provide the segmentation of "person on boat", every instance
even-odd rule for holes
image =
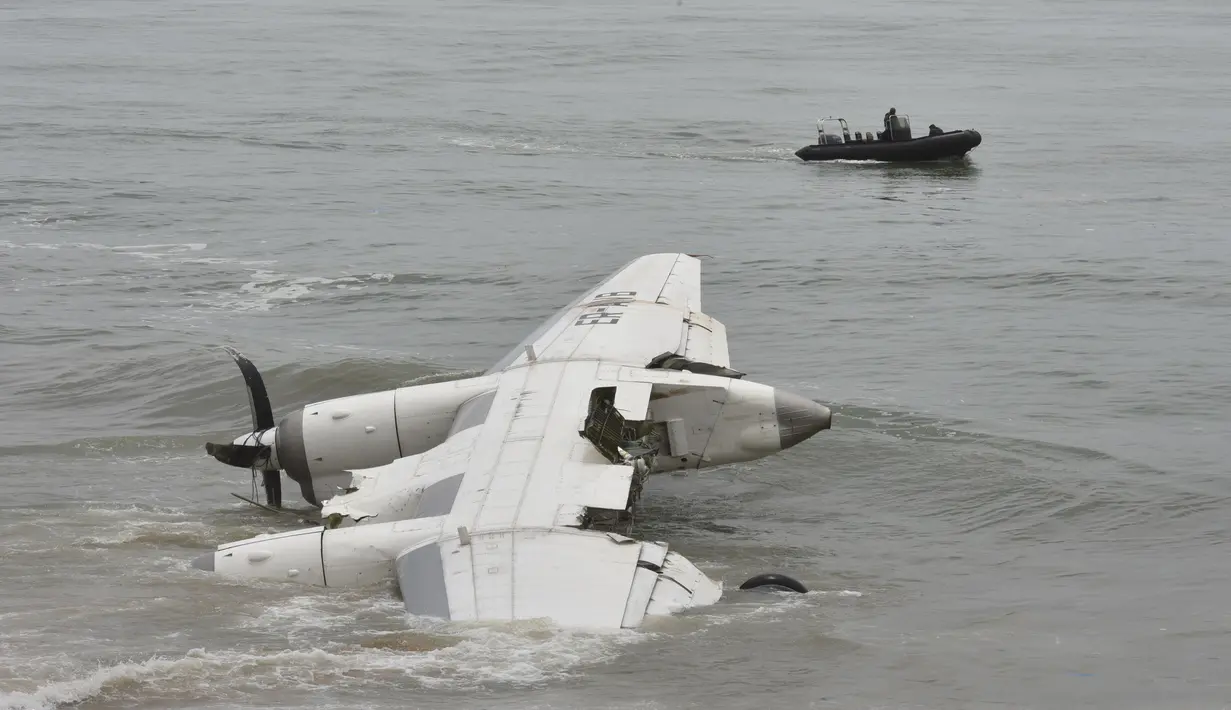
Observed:
[[[883,120],[884,130],[877,135],[881,140],[892,141],[891,120],[896,114],[896,108],[891,107],[888,112],[884,115]]]
[[[945,132],[935,124],[931,124],[929,127],[929,136],[941,135]]]

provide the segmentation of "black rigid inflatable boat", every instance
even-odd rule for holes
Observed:
[[[890,131],[875,136],[869,131],[865,136],[857,132],[853,139],[844,119],[821,119],[818,128],[818,144],[807,146],[796,151],[795,155],[805,161],[848,160],[869,160],[895,162],[933,161],[961,157],[980,144],[982,139],[979,131],[971,129],[943,132],[920,137],[911,137],[908,116],[895,116]],[[825,124],[832,121],[841,126],[841,133],[827,132]]]

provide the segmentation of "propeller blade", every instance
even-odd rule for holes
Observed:
[[[267,505],[277,508],[281,508],[282,504],[281,485],[281,475],[280,471],[274,470],[275,471],[264,470],[262,473]]]
[[[281,472],[273,461],[273,451],[270,445],[260,443],[263,434],[276,427],[271,404],[262,378],[255,365],[237,350],[229,346],[222,347],[232,357],[240,369],[245,382],[252,422],[252,433],[240,439],[235,443],[206,443],[206,452],[224,464],[253,470],[255,495],[255,470],[260,468],[267,506],[282,508]]]
[[[275,423],[269,398],[262,377],[253,363],[235,349],[229,346],[224,346],[224,350],[230,354],[239,367],[244,378],[248,395],[253,424],[253,432],[260,432],[274,427]]]

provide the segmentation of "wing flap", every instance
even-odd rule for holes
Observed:
[[[721,595],[722,585],[711,580],[690,561],[677,553],[668,552],[645,614],[654,615],[670,614],[690,606],[703,606],[717,602]]]
[[[479,619],[474,580],[474,568],[469,544],[463,545],[461,535],[451,533],[436,543],[427,543],[430,548],[435,549],[441,560],[441,571],[446,592],[448,613],[441,618],[461,620]],[[399,583],[407,611],[411,611],[410,603],[406,596],[405,588],[399,576]],[[458,532],[462,532],[465,528],[460,528]]]
[[[484,620],[511,620],[515,618],[514,607],[515,543],[518,533],[514,531],[491,531],[471,536],[470,544],[466,546],[472,557],[472,585],[475,604],[476,618]]]
[[[638,561],[652,566],[661,568],[664,563],[668,550],[666,543],[644,543]]]
[[[621,624],[622,628],[635,628],[640,625],[643,620],[659,577],[658,573],[643,567],[637,567],[631,589],[626,604]]]
[[[725,325],[717,320],[703,313],[694,311],[687,317],[686,343],[682,354],[691,360],[730,368],[730,363]]]

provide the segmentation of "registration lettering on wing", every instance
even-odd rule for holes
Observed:
[[[611,324],[617,324],[624,313],[622,308],[632,302],[636,295],[637,291],[617,291],[596,294],[593,298],[582,306],[583,310],[573,325],[580,326]]]

